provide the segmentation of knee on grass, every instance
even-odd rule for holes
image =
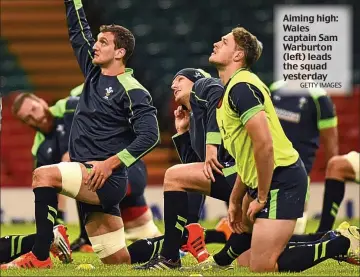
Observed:
[[[104,264],[117,264],[130,263],[130,257],[126,247],[125,239],[124,228],[120,228],[119,230],[113,232],[109,232],[101,235],[89,237],[91,243],[94,251]]]
[[[255,272],[275,272],[277,267],[276,265],[277,263],[278,255],[273,254],[267,255],[262,255],[254,256],[252,253],[251,256],[249,266],[250,271]]]

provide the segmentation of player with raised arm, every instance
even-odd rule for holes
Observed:
[[[156,113],[150,94],[133,76],[133,71],[124,67],[134,49],[135,41],[133,34],[126,28],[116,25],[102,26],[96,42],[93,38],[80,0],[65,0],[66,12],[70,39],[76,58],[85,77],[84,89],[75,113],[69,140],[69,152],[71,162],[42,167],[35,170],[32,184],[35,196],[35,211],[37,232],[34,246],[30,252],[21,256],[3,267],[49,268],[53,266],[48,252],[53,239],[53,219],[56,215],[57,205],[57,192],[67,195],[81,202],[86,224],[86,230],[95,252],[104,264],[130,263],[130,257],[126,247],[123,224],[118,205],[127,192],[127,169],[159,143],[160,139]]]
[[[135,164],[128,169],[128,187],[126,195],[120,205],[120,209],[124,223],[125,233],[125,238],[129,240],[135,241],[139,239],[150,238],[162,235],[161,234],[154,222],[152,213],[148,206],[144,195],[144,191],[147,184],[148,174],[146,165],[142,160],[138,160]],[[72,242],[71,247],[72,251],[88,252],[90,248],[90,242],[87,236],[84,224],[81,216],[79,214],[80,228],[80,235],[76,240]],[[83,90],[84,83],[72,89],[70,93],[71,96],[80,96]],[[78,207],[78,213],[80,214],[82,208]]]

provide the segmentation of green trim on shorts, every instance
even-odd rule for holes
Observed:
[[[269,214],[269,219],[276,219],[277,215],[277,197],[279,190],[280,189],[275,189],[270,191],[270,197]]]

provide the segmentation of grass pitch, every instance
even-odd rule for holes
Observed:
[[[89,254],[73,253],[73,264],[62,265],[58,260],[54,260],[54,268],[49,270],[41,270],[31,269],[33,270],[16,269],[0,272],[0,276],[189,276],[192,274],[201,274],[204,276],[255,276],[256,274],[252,273],[246,268],[237,268],[231,271],[215,271],[195,272],[167,271],[137,271],[132,269],[132,266],[123,265],[113,266],[107,266],[102,264],[95,254]],[[360,276],[360,267],[354,266],[343,262],[339,264],[336,260],[328,260],[312,268],[301,273],[291,274],[288,273],[284,274],[277,273],[263,274],[261,275],[304,276]],[[1,226],[1,236],[13,234],[29,234],[35,231],[35,224],[27,224],[9,225],[5,224]],[[69,225],[68,229],[71,241],[77,238],[79,231],[77,225]],[[190,255],[186,255],[182,260],[182,265],[188,265],[195,264],[195,259]],[[308,222],[307,232],[311,232],[315,231],[318,225],[318,221],[313,220]],[[91,270],[80,270],[76,269],[79,264],[91,264],[96,268]],[[218,244],[207,245],[209,250],[212,254],[221,249],[222,245]],[[203,226],[209,229],[213,228],[217,222],[211,221],[202,222]],[[352,220],[351,224],[359,226],[359,220]],[[159,223],[159,227],[163,230],[163,224]]]

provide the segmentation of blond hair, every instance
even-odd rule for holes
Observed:
[[[260,57],[262,53],[263,47],[262,43],[257,39],[258,38],[249,32],[249,31],[242,27],[235,27],[232,31],[233,36],[238,47],[244,50],[245,56],[244,60],[245,62],[245,66],[247,67],[251,67]]]

